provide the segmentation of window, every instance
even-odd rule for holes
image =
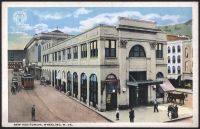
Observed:
[[[181,52],[181,48],[179,44],[177,47],[177,51],[180,52]]]
[[[73,93],[77,99],[78,91],[78,76],[76,72],[73,74]]]
[[[41,62],[41,45],[39,45],[38,48],[38,62]]]
[[[55,61],[57,61],[57,52],[55,52]]]
[[[68,70],[67,75],[67,90],[69,93],[70,96],[71,94],[71,82],[72,76]]]
[[[170,47],[168,47],[168,53],[172,52],[171,51]]]
[[[98,52],[97,41],[92,41],[94,42],[90,42],[90,57],[98,57]]]
[[[81,77],[81,97],[83,98],[83,102],[86,102],[87,96],[87,77],[84,72],[83,74],[82,72]]]
[[[156,58],[163,58],[163,44],[162,43],[158,43],[156,49]]]
[[[55,57],[54,59],[54,53],[52,53],[52,59],[54,62]]]
[[[175,66],[173,66],[173,73],[177,72],[176,71]]]
[[[76,45],[74,48],[73,46],[73,51],[74,59],[77,59],[78,57],[78,47]]]
[[[137,46],[133,46],[130,51],[129,53],[129,57],[146,57],[146,55],[143,47],[139,45],[135,45]]]
[[[188,48],[185,48],[185,57],[188,58],[188,53],[189,55],[188,51]]]
[[[67,51],[67,59],[71,59],[71,48],[68,48]]]
[[[180,66],[177,67],[178,74],[182,73],[181,72]]]
[[[173,63],[177,62],[174,60],[176,60],[175,57],[174,55],[172,61],[173,59]]]
[[[59,51],[58,54],[58,59],[60,62],[61,58],[61,51]]]
[[[85,43],[86,44],[82,44],[81,47],[81,58],[87,58],[87,44]]]
[[[156,75],[156,78],[164,78],[164,76],[162,72],[158,72]]]
[[[168,63],[170,63],[170,56],[168,56]]]
[[[179,54],[177,57],[177,62],[180,63],[181,63],[181,58]]]
[[[175,53],[175,47],[174,45],[172,49],[173,53]]]
[[[63,50],[62,51],[62,60],[65,60],[65,54],[66,56],[65,52],[66,53],[65,49]]]
[[[169,65],[168,68],[168,73],[171,73],[171,69]]]
[[[90,87],[89,92],[90,90],[89,98],[89,102],[93,102],[93,106],[95,107],[97,103],[98,105],[98,87],[97,76],[94,74],[93,73],[90,77],[90,84],[89,85]]]
[[[189,67],[188,69],[189,65],[189,61],[186,61],[185,64],[185,71],[188,72],[188,71]]]
[[[105,45],[105,57],[116,57],[116,40],[106,40]]]

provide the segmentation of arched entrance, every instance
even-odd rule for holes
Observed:
[[[71,95],[72,89],[71,85],[72,83],[71,84],[72,80],[72,77],[69,71],[67,73],[67,93],[68,91],[70,96]]]
[[[156,86],[156,98],[163,98],[163,103],[164,101],[164,92],[162,88],[161,88],[159,84],[157,85]],[[158,72],[156,75],[156,79],[160,79],[165,77],[164,76],[162,72]]]
[[[106,78],[106,110],[115,110],[117,107],[117,91],[118,81],[115,75],[113,74],[109,74]]]
[[[87,77],[84,72],[83,74],[82,72],[81,77],[81,95],[83,102],[86,102],[87,96]]]
[[[77,99],[78,91],[78,76],[76,72],[74,72],[73,75],[73,91],[74,97],[76,97]]]
[[[89,105],[91,101],[93,107],[96,107],[96,104],[98,104],[98,87],[97,76],[94,74],[93,73],[90,77],[89,92]]]

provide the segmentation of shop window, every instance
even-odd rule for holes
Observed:
[[[97,103],[98,105],[98,87],[97,76],[94,74],[93,73],[90,77],[90,85],[89,83],[90,89],[89,90],[90,92],[89,97],[89,101],[94,103],[93,104],[94,108],[95,107]]]
[[[83,102],[86,102],[87,96],[87,77],[84,72],[83,74],[82,72],[81,77],[81,96],[83,100]]]

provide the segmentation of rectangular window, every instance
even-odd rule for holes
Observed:
[[[98,57],[98,52],[97,41],[94,41],[90,42],[90,57]]]
[[[52,61],[54,61],[54,53],[52,53]]]
[[[105,57],[116,57],[116,40],[106,40],[105,45]]]
[[[57,52],[55,52],[55,61],[57,61]]]
[[[64,50],[62,50],[62,60],[65,60],[65,55],[66,51]]]
[[[73,51],[74,59],[77,59],[78,57],[78,47],[76,45],[74,48],[73,46]]]
[[[61,51],[59,51],[58,54],[58,59],[60,62],[61,58]]]
[[[71,59],[71,48],[68,48],[67,51],[67,59]]]
[[[156,58],[163,58],[163,44],[162,43],[158,43],[156,49]]]
[[[87,58],[87,44],[85,43],[86,44],[82,44],[81,47],[81,58]]]

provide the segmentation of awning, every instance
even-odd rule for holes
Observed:
[[[189,76],[185,76],[181,79],[184,80],[193,80],[193,77]]]
[[[175,91],[175,88],[174,87],[167,78],[163,78],[163,84],[160,84],[160,87],[164,90],[162,91],[168,92]]]
[[[56,79],[61,79],[61,77],[60,70],[57,74]]]
[[[143,81],[128,81],[127,84],[129,86],[136,86],[136,87],[140,85],[154,85],[161,84],[164,82],[161,80],[145,80]]]

